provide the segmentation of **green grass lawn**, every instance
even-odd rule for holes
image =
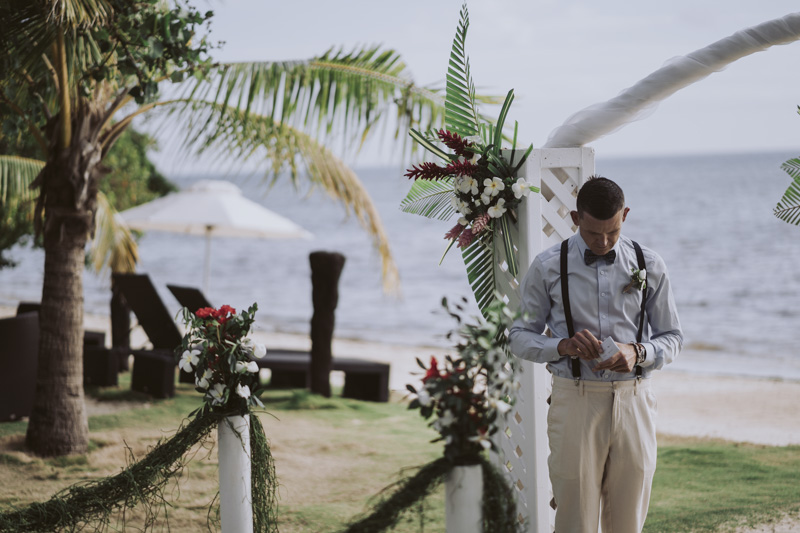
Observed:
[[[272,390],[263,395],[267,412],[260,415],[275,458],[279,484],[280,532],[333,533],[358,515],[368,512],[376,494],[395,481],[404,468],[424,465],[441,454],[441,445],[428,442],[436,435],[416,413],[408,411],[402,402],[374,403],[337,398],[325,399],[300,391]],[[800,447],[769,447],[692,439],[662,438],[646,532],[723,531],[737,525],[763,522],[800,509]],[[26,455],[21,446],[26,426],[24,422],[0,424],[0,478],[6,481],[0,487],[0,509],[48,499],[53,493],[76,482],[114,474],[124,467],[129,452],[140,458],[158,439],[172,435],[186,415],[199,405],[199,396],[186,385],[179,385],[175,399],[155,400],[131,393],[124,373],[119,387],[88,392],[101,401],[125,400],[139,403],[132,409],[89,418],[92,443],[86,456],[44,460]],[[169,531],[205,531],[208,512],[216,492],[216,453],[211,442],[198,449],[180,481],[180,487],[170,491]],[[424,506],[424,532],[444,531],[443,490],[438,490]],[[414,508],[395,531],[404,532],[420,531],[420,508]]]

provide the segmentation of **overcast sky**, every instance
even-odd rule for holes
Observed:
[[[663,65],[666,60],[695,50],[744,28],[799,10],[796,0],[673,0],[667,1],[475,0],[468,2],[471,23],[466,43],[475,83],[484,93],[503,94],[513,87],[517,96],[509,117],[519,122],[521,140],[541,147],[550,132],[575,111],[610,98]],[[399,51],[418,85],[442,84],[462,0],[315,0],[237,0],[217,1],[193,0],[200,9],[213,9],[212,38],[226,42],[213,56],[221,61],[306,59],[318,55],[334,45],[350,49],[359,45],[381,44]],[[591,144],[601,156],[614,156],[800,149],[800,117],[796,113],[800,98],[800,42],[771,48],[733,63],[727,69],[678,92],[660,105],[653,115]],[[356,164],[373,165],[389,158],[387,150],[374,147],[362,152]]]

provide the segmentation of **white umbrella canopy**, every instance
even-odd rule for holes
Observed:
[[[206,236],[203,289],[207,292],[209,280],[210,242],[212,236],[272,239],[310,239],[312,235],[297,224],[244,197],[240,189],[232,183],[219,180],[201,180],[186,190],[171,194],[119,213],[129,227],[140,230],[152,230]]]

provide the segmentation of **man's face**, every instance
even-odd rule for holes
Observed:
[[[584,212],[580,216],[576,210],[571,212],[573,223],[579,227],[579,231],[581,236],[591,251],[598,255],[604,255],[611,250],[618,240],[621,233],[622,224],[626,218],[629,208],[626,207],[607,220],[601,220],[593,217],[589,214]]]

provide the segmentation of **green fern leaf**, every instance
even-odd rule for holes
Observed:
[[[796,158],[784,162],[781,168],[785,171],[794,179],[773,211],[775,216],[788,223],[796,225],[800,225],[800,158]]]
[[[479,124],[478,114],[475,102],[475,89],[470,73],[469,60],[465,53],[465,44],[469,21],[468,11],[465,3],[461,10],[459,23],[453,43],[446,80],[445,121],[447,129],[465,137],[470,137],[478,134]]]
[[[421,215],[431,219],[446,220],[452,217],[457,212],[450,202],[454,195],[453,181],[451,177],[440,180],[416,180],[405,199],[401,202],[400,207],[403,212]]]

